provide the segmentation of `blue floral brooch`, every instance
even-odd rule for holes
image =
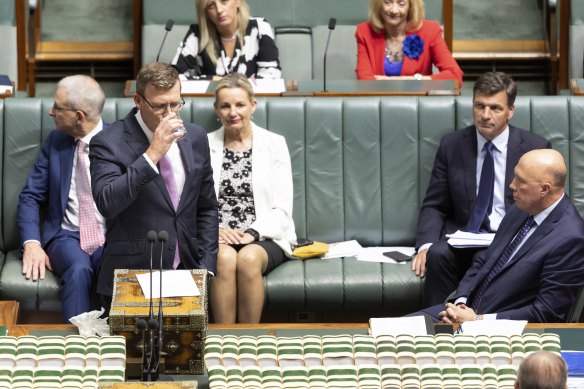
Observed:
[[[424,46],[424,42],[417,34],[413,34],[406,37],[403,42],[403,54],[412,59],[418,59],[423,51]]]

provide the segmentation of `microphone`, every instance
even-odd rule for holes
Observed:
[[[169,237],[168,232],[163,230],[158,233],[158,239],[161,243],[161,247],[159,275],[159,296],[158,319],[158,337],[156,358],[152,367],[152,371],[157,377],[158,373],[158,369],[161,357],[163,345],[163,320],[162,297],[162,280],[163,262],[164,244],[168,241]]]
[[[156,57],[156,62],[158,62],[163,47],[168,34],[172,29],[174,24],[174,20],[170,19],[168,19],[166,24],[165,26],[165,30],[166,30],[161,44]]]
[[[326,62],[328,49],[330,40],[332,33],[332,32],[335,28],[337,22],[336,18],[330,18],[328,26],[329,32],[325,48],[323,62],[324,67],[323,68],[323,91],[327,93],[326,80],[326,69],[327,71]]]
[[[141,370],[141,373],[142,381],[146,379],[145,372],[145,367],[147,363],[146,340],[146,331],[148,327],[147,324],[146,320],[142,319],[138,319],[136,322],[136,327],[141,333],[142,337],[141,341],[142,347]]]
[[[150,291],[149,308],[148,323],[145,319],[140,319],[141,323],[136,323],[137,326],[145,326],[144,329],[143,343],[144,349],[146,349],[145,334],[146,327],[150,329],[149,334],[149,348],[148,369],[142,368],[142,380],[150,381],[150,367],[153,361],[154,332],[158,327],[158,322],[153,319],[153,248],[158,239],[156,232],[151,230],[147,234],[147,240],[150,245],[150,265],[149,269],[150,281]],[[143,364],[146,364],[146,354],[143,354]],[[156,326],[155,329],[152,325],[152,320]]]

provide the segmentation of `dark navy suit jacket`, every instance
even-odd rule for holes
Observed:
[[[449,134],[443,137],[436,154],[430,182],[419,213],[416,241],[416,247],[426,243],[434,243],[438,241],[446,234],[452,233],[466,226],[476,199],[476,186],[477,140],[476,127],[473,125]],[[506,210],[514,202],[509,185],[514,176],[514,168],[523,154],[534,149],[551,148],[551,143],[544,138],[513,126],[509,125],[509,134],[505,180],[505,193],[504,198]]]
[[[44,247],[60,229],[66,209],[71,180],[75,146],[74,138],[62,132],[55,130],[50,133],[43,145],[38,159],[30,172],[25,186],[20,194],[17,215],[17,224],[20,232],[21,244],[28,240],[38,240]],[[41,227],[41,209],[45,210],[44,219]]]
[[[150,249],[146,239],[147,232],[166,230],[170,236],[163,255],[163,268],[171,269],[178,239],[181,261],[185,269],[202,268],[216,272],[216,258],[218,247],[218,206],[214,189],[207,133],[199,126],[185,122],[187,136],[178,143],[186,175],[178,211],[174,209],[163,179],[149,164],[143,155],[149,146],[149,142],[135,117],[136,111],[135,107],[124,119],[115,122],[92,139],[90,147],[92,186],[93,195],[98,208],[106,219],[107,227],[106,243],[102,257],[97,288],[98,293],[108,296],[112,295],[114,269],[145,269],[149,267]],[[155,265],[159,263],[161,245],[157,245],[155,251]]]
[[[563,322],[570,307],[574,302],[579,287],[584,284],[584,221],[566,195],[544,221],[532,234],[504,268],[490,283],[483,294],[480,313],[497,313],[497,319],[527,320],[531,322]],[[513,205],[504,218],[490,247],[477,258],[460,283],[452,301],[462,296],[470,297],[490,271],[524,222],[528,215]]]

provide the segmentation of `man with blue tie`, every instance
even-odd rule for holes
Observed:
[[[530,322],[552,323],[565,321],[566,315],[575,300],[578,290],[584,283],[584,221],[564,191],[567,169],[561,154],[554,150],[543,149],[531,151],[523,155],[515,169],[515,176],[510,185],[515,202],[503,219],[490,247],[479,255],[465,275],[448,303],[435,305],[420,312],[432,316],[434,320],[450,323],[460,323],[471,320],[495,319],[526,320]]]
[[[442,303],[456,287],[477,254],[484,249],[468,248],[453,248],[446,242],[445,235],[461,230],[473,232],[495,232],[513,201],[513,197],[508,187],[513,177],[513,170],[519,159],[526,151],[551,147],[550,142],[539,136],[508,124],[513,115],[517,86],[509,75],[499,72],[488,72],[478,77],[473,88],[473,111],[474,125],[451,133],[443,137],[437,150],[431,178],[419,215],[416,242],[417,253],[412,262],[412,269],[420,277],[425,277],[424,298],[426,306]]]
[[[77,75],[64,78],[58,82],[53,105],[49,111],[55,122],[57,130],[51,132],[44,143],[39,157],[32,169],[20,195],[17,213],[17,220],[23,251],[23,264],[22,271],[25,277],[34,281],[45,278],[46,269],[51,270],[59,277],[61,286],[59,293],[65,323],[71,317],[91,310],[90,300],[94,275],[99,265],[105,233],[105,221],[97,209],[91,195],[89,168],[88,146],[92,138],[103,129],[101,115],[105,100],[105,95],[96,80],[86,76]],[[46,212],[41,222],[41,209]]]
[[[107,238],[97,282],[97,289],[104,307],[109,308],[113,292],[113,278],[115,269],[149,269],[150,247],[146,238],[150,230],[168,232],[168,241],[161,253],[161,245],[154,246],[154,259],[162,258],[164,269],[205,269],[216,273],[218,242],[218,203],[215,195],[208,140],[205,130],[200,126],[182,121],[178,113],[185,103],[181,96],[181,87],[176,70],[168,64],[157,62],[145,65],[139,72],[136,79],[135,107],[124,118],[113,123],[103,132],[92,140],[90,153],[93,196],[98,208],[107,220]]]

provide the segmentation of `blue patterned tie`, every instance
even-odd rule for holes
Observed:
[[[466,228],[467,231],[476,233],[481,232],[489,232],[489,227],[488,216],[492,209],[493,200],[494,182],[495,177],[494,170],[494,165],[493,152],[495,148],[494,144],[490,141],[485,143],[483,148],[486,152],[482,167],[478,193],[473,209]]]
[[[529,216],[525,221],[521,228],[515,237],[505,249],[493,268],[482,282],[473,295],[467,300],[467,305],[474,309],[475,312],[478,313],[483,295],[487,287],[492,280],[505,266],[519,245],[524,239],[527,234],[536,224],[533,216]]]

